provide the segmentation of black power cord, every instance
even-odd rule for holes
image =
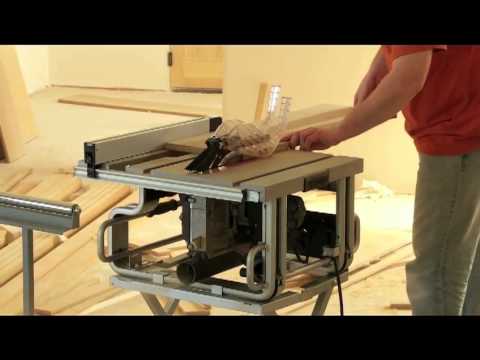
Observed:
[[[344,309],[343,298],[341,282],[340,276],[338,268],[338,264],[336,259],[335,257],[331,257],[331,258],[333,261],[334,265],[335,273],[337,284],[339,298],[340,310],[340,315],[343,316],[344,316]]]

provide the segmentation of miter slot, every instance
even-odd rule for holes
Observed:
[[[155,152],[165,149],[164,146],[167,142],[201,134],[210,132],[213,119],[207,118],[198,118],[178,124],[169,125],[125,134],[97,140],[84,143],[84,160],[87,165],[89,177],[96,177],[96,169],[100,168],[103,164],[116,161],[130,157]]]
[[[166,156],[170,152],[167,150],[159,150],[153,152],[131,156],[124,158],[112,161],[107,162],[101,166],[102,168],[108,170],[126,170],[128,166],[132,166],[138,164],[143,163]]]
[[[182,162],[191,160],[196,156],[192,154],[188,154],[176,155],[170,151],[165,151],[162,155],[164,157],[154,159],[133,165],[127,166],[125,170],[130,173],[137,174],[148,174],[152,170],[163,167],[176,164]]]

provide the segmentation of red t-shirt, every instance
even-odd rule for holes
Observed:
[[[412,136],[418,151],[430,155],[459,155],[480,149],[480,46],[461,46],[433,45],[415,46],[411,45],[395,46],[382,46],[382,51],[390,69],[395,58],[405,55],[427,50],[433,50],[431,65],[428,76],[423,89],[415,96],[403,111],[406,120],[405,129]]]

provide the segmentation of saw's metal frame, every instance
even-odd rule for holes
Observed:
[[[330,157],[281,172],[281,176],[269,175],[247,181],[237,186],[220,186],[182,177],[166,178],[153,173],[143,175],[128,173],[129,166],[161,156],[164,143],[180,138],[181,133],[192,136],[215,130],[219,119],[202,118],[184,124],[154,129],[85,144],[85,158],[75,169],[76,176],[86,177],[138,186],[140,195],[138,203],[113,209],[108,220],[100,228],[98,236],[100,259],[109,262],[116,275],[110,279],[113,286],[140,292],[153,313],[157,315],[173,314],[178,301],[182,300],[261,315],[273,315],[280,309],[318,296],[312,315],[323,314],[336,281],[332,259],[315,259],[308,265],[300,263],[287,253],[287,195],[318,189],[336,192],[337,244],[336,253],[342,281],[347,279],[349,266],[359,245],[359,224],[354,213],[354,177],[364,169],[362,159],[342,157]],[[171,268],[186,258],[181,256],[170,261],[163,261],[146,266],[140,265],[141,251],[163,246],[183,239],[180,235],[159,241],[142,248],[129,251],[128,221],[158,212],[159,200],[167,193],[182,194],[238,202],[250,201],[262,204],[262,241],[251,249],[247,258],[247,272],[246,283],[223,280],[214,277],[186,286],[180,282]],[[298,292],[285,289],[286,280],[304,272],[315,273],[315,280],[303,286]],[[265,282],[255,283],[253,276],[253,258],[261,251],[265,267]],[[164,309],[155,296],[161,296],[171,299]],[[104,254],[105,231],[108,230],[108,255]],[[132,145],[133,152],[126,152],[127,143]]]

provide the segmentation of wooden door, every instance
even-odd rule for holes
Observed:
[[[223,46],[184,46],[176,45],[171,47],[171,57],[170,86],[172,90],[204,90],[217,91],[221,92],[223,85],[224,61]]]

